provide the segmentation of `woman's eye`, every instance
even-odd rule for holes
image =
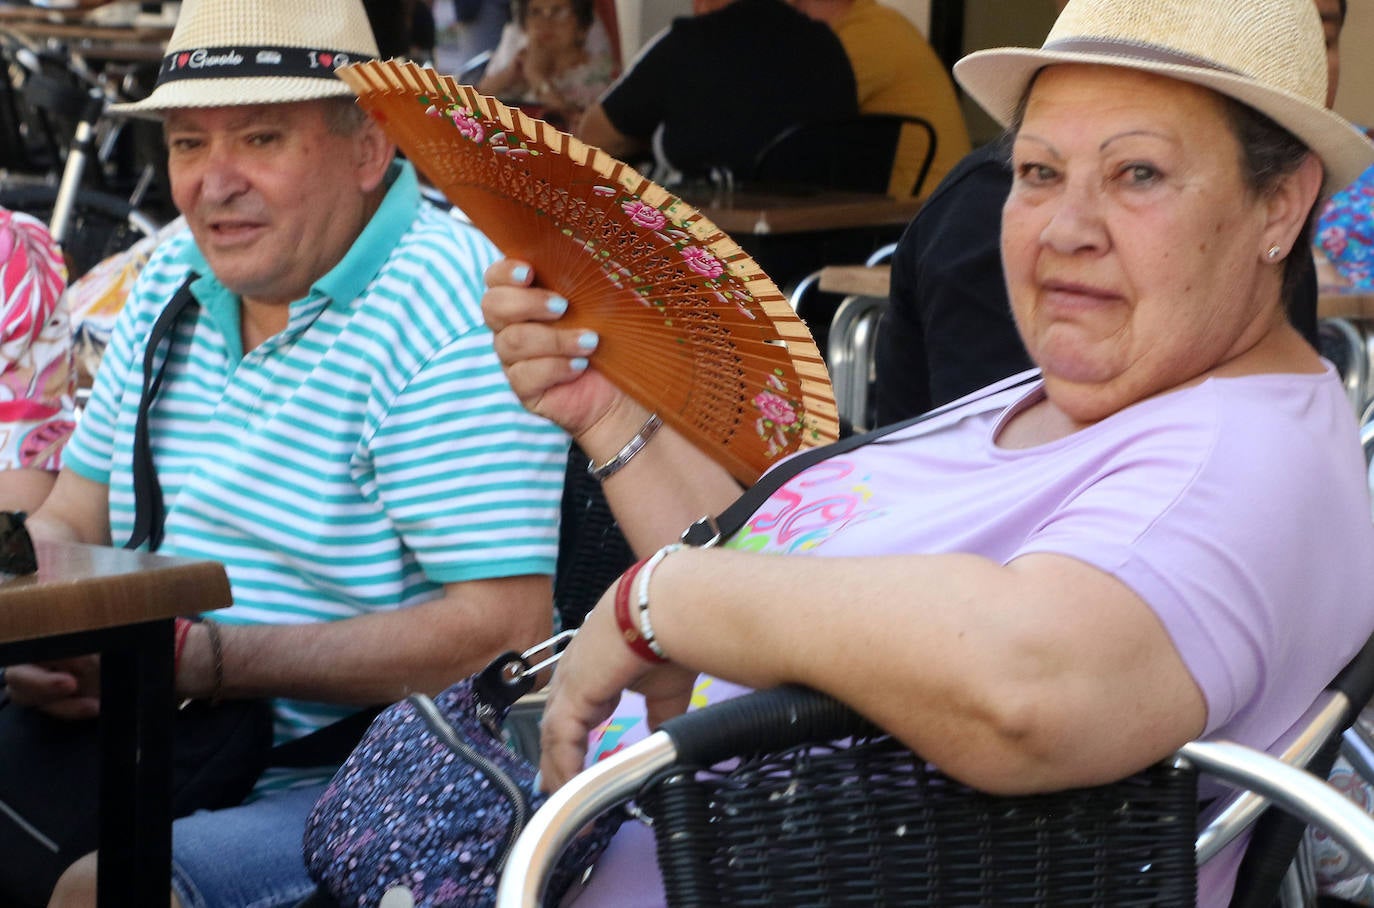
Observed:
[[[1020,181],[1032,184],[1040,184],[1052,181],[1056,175],[1054,168],[1048,165],[1032,162],[1027,162],[1017,165],[1016,172]]]
[[[1131,185],[1146,185],[1157,181],[1160,176],[1159,171],[1150,164],[1134,163],[1124,167],[1120,173]]]

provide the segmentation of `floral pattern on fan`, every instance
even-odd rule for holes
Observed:
[[[833,397],[820,353],[782,294],[742,249],[688,204],[602,152],[448,78],[409,63],[373,61],[337,71],[420,171],[508,256],[533,263],[540,282],[570,301],[562,325],[596,330],[602,339],[591,359],[594,367],[674,428],[692,438],[742,482],[752,482],[772,463],[802,446],[834,440],[838,428]]]
[[[618,194],[620,205],[633,226],[653,231],[676,245],[687,265],[695,272],[709,279],[723,277],[725,265],[706,248],[696,244],[686,231],[667,229],[667,218],[662,212],[637,197],[623,194],[613,186],[600,186],[593,190],[602,195]],[[472,109],[462,106],[453,99],[421,95],[416,101],[425,106],[426,115],[449,118],[464,137],[474,142],[487,142],[508,153],[537,155],[541,153],[522,140],[515,146],[508,145],[508,133],[497,124],[488,137],[487,129],[494,124],[484,122]],[[588,241],[588,251],[595,255],[603,254]],[[618,272],[602,268],[615,281],[618,277]],[[739,310],[752,319],[752,313],[740,305]],[[565,234],[572,236],[573,231],[565,229]]]

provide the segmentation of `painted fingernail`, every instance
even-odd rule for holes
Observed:
[[[578,337],[578,344],[579,348],[585,351],[591,351],[596,349],[599,343],[599,335],[594,331],[585,331]]]
[[[574,372],[580,372],[584,371],[588,368],[589,362],[587,358],[581,357],[577,357],[569,361],[569,368]]]
[[[514,267],[511,272],[511,279],[518,283],[522,284],[527,283],[531,276],[531,270],[529,266],[523,264]]]
[[[548,298],[546,304],[548,311],[555,315],[562,315],[567,311],[569,303],[564,297],[555,295]]]

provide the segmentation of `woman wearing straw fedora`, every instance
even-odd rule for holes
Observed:
[[[1374,629],[1368,591],[1374,544],[1357,430],[1337,376],[1287,322],[1283,307],[1316,203],[1374,161],[1374,146],[1324,106],[1327,76],[1322,29],[1312,0],[1070,0],[1042,47],[978,51],[954,68],[965,89],[1010,129],[1014,187],[1003,211],[1002,251],[1016,324],[1039,372],[984,389],[937,416],[825,461],[794,476],[731,538],[715,549],[669,549],[633,574],[630,595],[642,608],[616,610],[614,589],[595,608],[556,671],[543,722],[543,782],[555,788],[609,745],[592,731],[615,714],[617,734],[685,709],[700,672],[715,678],[707,695],[716,700],[725,681],[756,688],[798,682],[844,699],[955,777],[992,792],[1051,790],[1124,778],[1198,737],[1225,737],[1270,750]],[[491,268],[484,310],[513,386],[529,408],[562,424],[597,463],[615,456],[649,415],[597,373],[595,360],[523,263],[502,262]],[[719,513],[737,492],[723,472],[665,427],[604,484],[627,537],[642,555],[654,554],[703,513]],[[637,827],[625,827],[581,895],[586,904],[653,904],[660,894]],[[1242,845],[1201,869],[1199,905],[1226,905]]]
[[[523,409],[505,380],[480,313],[481,274],[497,253],[480,232],[422,201],[417,177],[332,71],[341,62],[376,56],[377,48],[360,0],[195,0],[184,5],[153,93],[124,112],[163,120],[173,198],[190,227],[160,244],[128,295],[55,488],[28,523],[33,532],[120,546],[141,532],[160,553],[221,561],[229,578],[234,602],[203,622],[177,624],[175,696],[212,702],[269,698],[277,744],[293,740],[359,710],[419,690],[437,692],[507,649],[523,650],[548,636],[566,434]],[[187,906],[292,905],[314,890],[300,855],[305,818],[335,767],[266,770],[241,806],[194,813],[173,826],[173,901]],[[9,667],[12,702],[76,725],[99,709],[92,659]],[[136,526],[135,443],[143,425],[165,517]],[[94,862],[86,857],[61,876],[52,904],[91,903]],[[148,347],[164,365],[148,419],[139,419]],[[52,855],[6,852],[0,858],[0,879],[28,874]],[[149,339],[159,321],[169,328],[161,344]]]

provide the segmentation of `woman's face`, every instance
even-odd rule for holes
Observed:
[[[1073,65],[1049,67],[1035,81],[1013,149],[1014,186],[1004,207],[1002,247],[1013,313],[1028,351],[1045,375],[1047,393],[1072,419],[1091,423],[1143,398],[1178,386],[1249,349],[1276,325],[1281,266],[1264,258],[1274,234],[1264,199],[1248,189],[1242,177],[1239,144],[1229,127],[1221,100],[1210,91],[1178,81],[1118,68]]]
[[[522,25],[530,42],[547,50],[559,50],[581,45],[585,36],[575,14],[571,0],[530,0],[525,8]]]

